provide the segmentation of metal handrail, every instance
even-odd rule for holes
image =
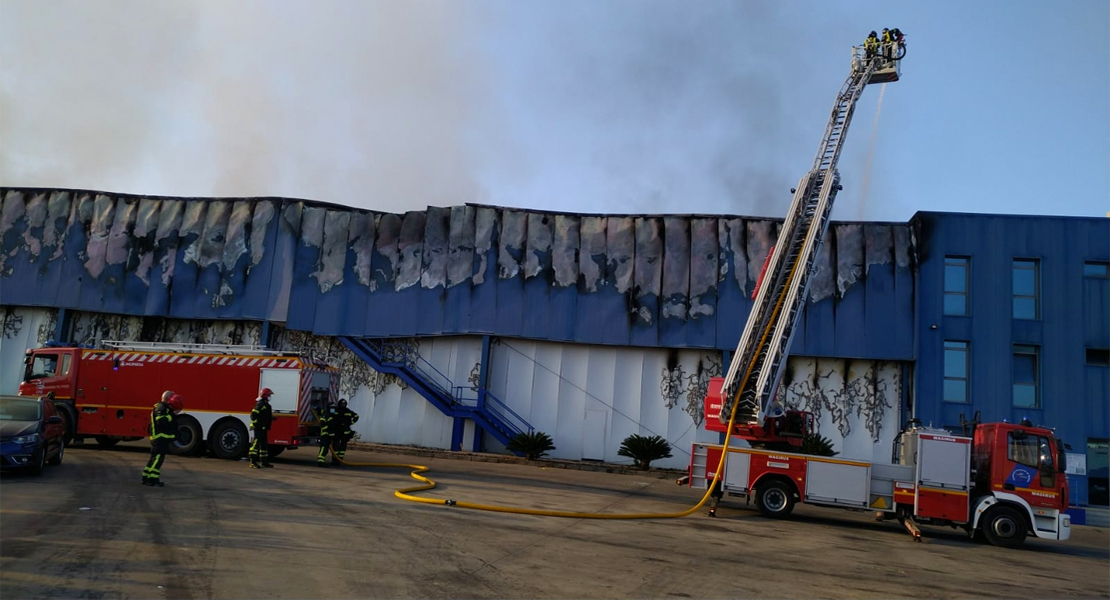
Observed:
[[[249,355],[264,355],[269,356],[298,355],[295,352],[272,350],[260,345],[245,345],[186,343],[142,342],[128,341],[104,340],[100,343],[104,348],[120,351],[144,351],[190,353],[223,353]]]

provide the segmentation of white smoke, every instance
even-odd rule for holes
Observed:
[[[4,185],[87,188],[132,193],[189,196],[281,196],[314,199],[379,210],[399,211],[476,202],[554,210],[609,212],[782,214],[790,198],[786,192],[808,164],[790,151],[798,141],[816,136],[782,111],[784,94],[804,63],[784,38],[777,6],[771,3],[678,2],[304,2],[268,1],[156,3],[104,0],[96,2],[5,2],[0,10],[0,180]]]

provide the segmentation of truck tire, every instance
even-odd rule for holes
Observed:
[[[763,516],[770,518],[785,518],[792,512],[795,502],[793,489],[787,484],[777,480],[772,480],[767,482],[758,484],[755,493],[755,501],[758,509]]]
[[[58,414],[63,419],[64,435],[63,437],[64,443],[68,445],[72,443],[77,431],[77,420],[76,413],[70,405],[58,403],[56,406]]]
[[[177,428],[177,434],[169,449],[172,454],[186,456],[195,454],[199,449],[203,448],[203,435],[201,427],[195,418],[186,415],[179,417]]]
[[[1027,530],[1026,518],[1016,508],[1005,505],[997,505],[989,510],[984,516],[980,527],[987,540],[993,545],[1008,548],[1014,548],[1020,546],[1026,538]]]
[[[238,460],[247,454],[249,443],[249,437],[246,429],[241,422],[234,420],[228,420],[219,423],[212,429],[209,439],[209,448],[217,457],[232,460]]]
[[[117,438],[105,435],[98,435],[94,438],[98,445],[102,447],[107,448],[114,446],[120,442],[121,440]]]

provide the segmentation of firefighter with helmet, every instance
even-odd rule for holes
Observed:
[[[878,52],[880,42],[877,34],[875,31],[871,31],[864,44],[866,53],[866,58],[869,59],[873,58]]]
[[[332,428],[337,425],[336,418],[338,411],[335,403],[329,402],[324,411],[319,415],[320,431],[320,446],[317,458],[317,467],[326,467],[328,455],[330,449],[334,438]]]
[[[268,449],[268,433],[272,427],[272,409],[268,401],[273,393],[272,389],[264,387],[260,391],[254,407],[250,414],[251,418],[251,428],[255,434],[249,451],[250,463],[250,468],[271,468]]]
[[[333,464],[339,467],[345,458],[345,454],[348,443],[353,436],[352,425],[359,421],[359,415],[348,408],[347,400],[341,398],[338,402],[335,413],[329,425],[329,430],[332,437],[332,445],[334,453]]]
[[[176,438],[177,428],[176,415],[183,411],[183,397],[168,390],[163,393],[161,401],[154,405],[151,415],[150,433],[151,447],[150,458],[142,473],[142,485],[147,486],[163,487],[164,483],[160,480],[160,470],[168,451],[170,442]]]

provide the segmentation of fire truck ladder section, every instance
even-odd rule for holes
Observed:
[[[836,194],[841,188],[837,164],[857,102],[867,84],[897,80],[897,61],[887,61],[880,57],[866,58],[861,49],[855,47],[851,72],[839,91],[812,168],[799,182],[787,217],[781,229],[756,298],[722,388],[723,404],[720,419],[727,423],[738,401],[734,423],[760,423],[771,411],[772,395],[782,376],[790,345],[804,305],[817,254],[826,232]]]
[[[415,345],[408,342],[349,337],[338,337],[342,344],[378,372],[395,375],[417,392],[444,414],[455,419],[451,448],[458,451],[463,441],[463,419],[471,419],[478,428],[490,434],[503,445],[507,445],[512,438],[521,433],[530,433],[534,428],[486,389],[473,389],[469,386],[456,386],[446,376],[420,356]]]

